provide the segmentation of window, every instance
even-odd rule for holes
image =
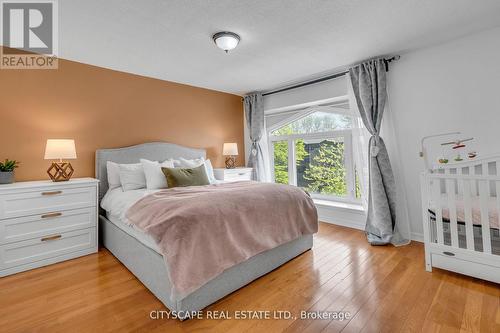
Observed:
[[[276,126],[269,134],[270,152],[274,182],[299,186],[310,192],[313,197],[329,200],[359,202],[359,189],[352,156],[352,121],[345,109],[337,106],[323,106],[310,109],[297,113],[289,121]]]

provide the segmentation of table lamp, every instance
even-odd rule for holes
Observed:
[[[63,181],[67,181],[70,179],[74,172],[72,165],[68,162],[64,162],[63,159],[77,159],[76,153],[75,144],[74,140],[70,139],[48,139],[46,144],[45,153],[44,159],[49,160],[58,160],[58,162],[54,162],[53,161],[47,172],[52,181],[56,182]]]
[[[238,153],[237,143],[224,143],[223,146],[223,155],[226,156],[225,163],[227,169],[231,169],[235,168],[236,157]]]

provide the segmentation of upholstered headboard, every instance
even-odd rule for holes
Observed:
[[[107,170],[106,165],[107,161],[126,164],[129,163],[138,163],[141,158],[157,161],[163,161],[170,158],[177,159],[181,157],[190,159],[197,158],[206,158],[206,151],[203,149],[198,149],[186,147],[170,143],[162,142],[151,142],[122,148],[108,149],[100,149],[96,151],[96,168],[95,170],[96,178],[100,180],[99,191],[99,202],[103,197],[108,189]]]

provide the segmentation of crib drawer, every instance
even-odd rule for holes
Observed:
[[[461,255],[450,256],[450,255],[433,253],[431,256],[432,266],[462,274],[472,276],[497,283],[500,283],[500,267],[495,265],[491,265],[478,261],[463,260]]]

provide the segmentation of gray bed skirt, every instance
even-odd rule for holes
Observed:
[[[193,293],[181,300],[174,302],[170,299],[170,284],[166,267],[163,257],[155,251],[146,246],[116,226],[105,217],[101,215],[99,218],[100,232],[102,244],[138,278],[167,308],[180,314],[200,310],[256,279],[264,275],[311,248],[313,244],[313,235],[307,235],[257,255],[242,263],[228,269]]]

